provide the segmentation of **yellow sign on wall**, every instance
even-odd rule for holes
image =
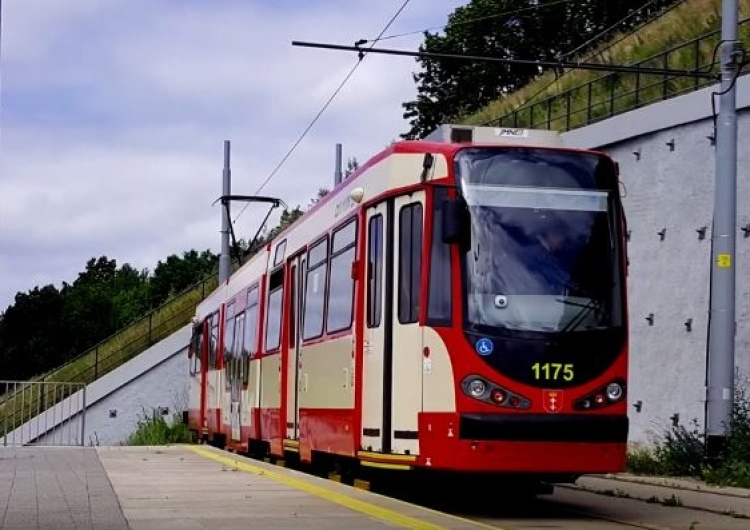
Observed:
[[[718,254],[716,258],[716,261],[719,268],[730,268],[731,266],[731,255],[729,254],[723,253],[725,254]]]

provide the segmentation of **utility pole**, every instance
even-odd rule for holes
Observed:
[[[224,199],[226,202],[225,207],[220,209],[222,213],[221,236],[221,253],[219,259],[219,285],[228,280],[231,274],[230,237],[230,209],[228,199]],[[224,144],[223,192],[222,196],[228,198],[231,194],[230,146],[230,141],[225,139]]]
[[[334,183],[334,187],[343,181],[342,162],[342,144],[337,142],[335,152],[335,160]]]
[[[735,343],[735,293],[736,267],[735,256],[736,234],[737,145],[736,80],[742,54],[742,44],[737,40],[738,22],[738,0],[722,0],[721,84],[719,109],[716,124],[715,171],[710,300],[706,420],[707,450],[708,458],[719,458],[723,451],[731,419],[734,399]]]

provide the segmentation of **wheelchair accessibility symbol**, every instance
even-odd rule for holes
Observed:
[[[494,346],[493,342],[489,339],[485,338],[481,338],[475,343],[475,348],[478,354],[484,356],[490,355],[494,351]]]

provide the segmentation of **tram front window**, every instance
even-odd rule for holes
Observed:
[[[470,242],[462,248],[466,300],[465,311],[468,326],[475,329],[490,328],[546,332],[577,331],[621,326],[619,267],[616,218],[611,194],[617,192],[616,183],[612,191],[613,171],[608,175],[603,173],[599,156],[559,151],[503,149],[467,149],[457,156],[456,163],[463,197],[468,207]]]

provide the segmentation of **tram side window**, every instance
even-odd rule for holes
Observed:
[[[323,332],[326,280],[328,264],[328,238],[327,236],[311,247],[308,253],[308,270],[305,285],[305,303],[303,325],[303,339],[307,340],[320,337]]]
[[[266,326],[265,351],[272,351],[276,350],[280,347],[281,331],[283,291],[284,273],[284,269],[281,268],[271,274],[269,282],[268,307]]]
[[[246,366],[245,359],[242,355],[242,348],[245,323],[245,313],[244,311],[235,317],[234,325],[235,327],[235,335],[231,350],[234,376],[233,377],[237,380],[244,380],[245,364]]]
[[[225,379],[225,385],[228,391],[232,379],[233,365],[233,353],[232,349],[235,333],[235,306],[233,301],[228,306],[226,312],[225,327],[225,331],[223,343],[224,359],[224,364],[228,376]]]
[[[203,337],[203,323],[194,327],[191,345],[190,375],[196,375],[201,373],[201,372]]]
[[[257,286],[248,291],[247,306],[245,316],[245,330],[243,340],[242,352],[241,352],[243,363],[243,383],[246,387],[249,382],[249,363],[255,356],[257,352],[258,337],[259,303],[258,287]]]
[[[258,334],[258,315],[259,305],[258,286],[252,288],[248,294],[247,302],[245,331],[244,340],[243,355],[251,359],[257,354]]]
[[[213,370],[218,369],[218,352],[219,320],[218,311],[210,317],[210,336],[209,343],[208,368]]]
[[[399,214],[399,259],[398,314],[399,322],[404,324],[418,321],[420,290],[421,285],[420,278],[423,228],[422,205],[418,201],[402,207]]]
[[[431,257],[429,280],[428,323],[438,325],[450,325],[452,313],[451,278],[451,246],[442,241],[442,214],[443,206],[448,197],[447,189],[436,189],[434,197],[433,220],[432,228]]]
[[[340,331],[351,327],[353,318],[354,281],[352,277],[352,264],[355,258],[357,238],[357,221],[354,219],[343,227],[337,230],[333,235],[331,265],[328,294],[328,307],[326,329],[328,333]]]
[[[383,252],[383,216],[379,214],[372,217],[369,222],[368,249],[368,292],[367,321],[368,327],[373,328],[380,326],[382,310]]]

